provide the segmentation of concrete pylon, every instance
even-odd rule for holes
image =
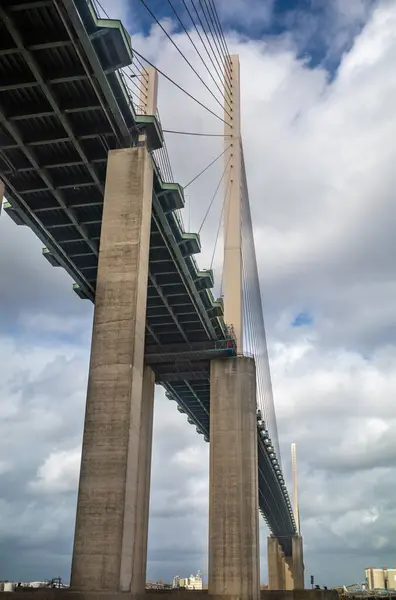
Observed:
[[[71,587],[76,590],[142,593],[145,587],[154,385],[154,375],[151,369],[144,366],[145,327],[153,181],[153,170],[151,157],[144,144],[138,147],[110,151],[108,159],[97,280],[94,318],[77,512],[71,579]]]
[[[291,538],[292,546],[292,552],[291,556],[285,556],[276,536],[270,536],[268,539],[268,585],[270,590],[285,590],[304,589],[304,570],[302,546],[302,536],[294,536]]]
[[[292,566],[294,585],[294,589],[304,589],[305,585],[304,580],[304,572],[303,549],[303,543],[302,536],[297,535],[292,538]]]
[[[267,538],[268,562],[268,590],[281,590],[286,589],[285,584],[285,563],[282,549],[276,537],[272,536]]]
[[[256,373],[254,359],[244,357],[212,360],[211,370],[210,453],[209,551],[209,595],[233,596],[243,600],[258,600],[260,592],[260,578],[258,506],[257,440],[256,403]]]
[[[242,209],[241,180],[242,159],[240,119],[240,77],[239,58],[236,54],[230,57],[231,64],[226,67],[224,74],[226,84],[224,90],[226,100],[224,109],[225,161],[225,175],[226,188],[224,222],[224,253],[223,276],[224,313],[224,318],[227,325],[232,325],[239,353],[243,353],[243,305],[242,282]]]

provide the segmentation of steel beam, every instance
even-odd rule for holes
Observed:
[[[0,6],[0,16],[5,22],[12,37],[18,48],[20,48],[25,60],[39,85],[44,92],[47,99],[51,105],[57,117],[65,130],[68,134],[76,150],[82,159],[89,173],[101,192],[104,193],[104,187],[98,176],[94,167],[90,163],[84,151],[76,138],[67,118],[60,109],[57,101],[51,89],[47,84],[37,61],[24,45],[23,40],[18,30],[14,21],[4,8]]]

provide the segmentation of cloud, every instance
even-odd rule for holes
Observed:
[[[300,504],[307,573],[314,573],[318,583],[329,585],[361,580],[366,564],[390,565],[396,549],[394,494],[395,448],[392,433],[395,429],[396,287],[394,269],[396,210],[393,196],[396,182],[394,165],[396,120],[394,115],[396,40],[396,8],[393,3],[378,3],[366,20],[364,3],[356,3],[346,19],[359,20],[363,28],[343,55],[339,69],[331,79],[323,66],[311,67],[286,37],[250,40],[229,34],[229,48],[240,54],[242,85],[242,127],[281,446],[286,476],[290,482],[289,443],[297,441],[300,487]],[[14,226],[5,214],[0,219],[0,268],[2,279],[0,325],[0,460],[2,465],[0,559],[6,578],[37,578],[59,574],[68,579],[75,507],[78,454],[83,421],[92,307],[72,294],[69,278],[60,270],[50,268],[41,257],[41,245],[28,230]],[[159,389],[156,395],[148,575],[152,579],[186,574],[199,568],[207,572],[208,446]],[[165,129],[221,133],[222,124],[161,79],[159,108]],[[154,27],[148,37],[134,35],[134,45],[148,53],[155,63],[216,112],[219,108],[160,32]],[[222,139],[168,135],[167,142],[177,181],[185,184],[222,151]],[[223,169],[219,163],[188,188],[185,225],[197,231]],[[210,265],[221,202],[218,198],[202,230],[203,251],[198,261],[203,268]],[[315,317],[310,327],[291,327],[294,318],[304,312]],[[190,59],[196,60],[185,38],[174,36]],[[261,523],[263,579],[265,570],[265,528]],[[220,251],[215,260],[216,278],[221,266]]]
[[[51,453],[40,466],[37,471],[36,479],[29,482],[28,486],[32,491],[45,494],[52,494],[62,492],[66,492],[75,490],[78,484],[78,478],[81,456],[81,450],[80,445],[78,447],[69,451],[56,451]]]

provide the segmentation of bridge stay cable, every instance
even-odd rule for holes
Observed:
[[[213,18],[208,8],[207,0],[203,0],[198,0],[201,7],[202,12],[204,16],[213,40],[214,44],[215,45],[223,67],[223,73],[227,72],[227,68],[228,66],[225,59],[223,52],[219,43],[218,35],[215,29]],[[204,10],[203,3],[205,4],[206,11]]]
[[[232,135],[222,134],[205,133],[199,132],[191,132],[172,130],[162,129],[163,133],[173,134],[184,135],[192,136],[213,137],[219,137],[228,138]]]
[[[191,185],[194,182],[204,173],[214,164],[228,151],[231,146],[231,144],[227,147],[213,160],[203,169],[190,181],[185,185],[184,184],[183,189],[185,189]]]
[[[214,260],[218,241],[222,224],[223,220],[224,213],[225,203],[227,197],[230,181],[230,175],[227,180],[227,184],[225,190],[225,194],[224,192],[222,206],[217,230],[214,245],[211,261],[210,265],[210,269],[214,268],[213,267]]]
[[[134,53],[140,57],[148,64],[157,70],[160,75],[161,75],[181,91],[189,97],[208,112],[214,116],[223,123],[227,123],[225,120],[200,101],[191,94],[179,84],[166,74],[149,60],[140,53],[134,48]]]
[[[213,74],[209,68],[197,46],[194,41],[180,17],[171,0],[167,0],[180,24],[195,50],[208,73],[224,100],[227,104],[229,108],[231,108],[230,101],[227,99],[225,94],[216,80]]]
[[[260,398],[258,404],[262,407],[272,444],[275,449],[277,458],[281,466],[281,461],[277,428],[275,413],[266,337],[261,297],[261,293],[252,223],[243,154],[243,149],[242,151],[242,259],[245,269],[243,286],[247,303],[247,319],[252,322],[251,326],[254,335],[249,339],[256,361],[258,388]]]
[[[225,91],[231,97],[231,81],[228,73],[223,73],[219,72],[217,67],[214,62],[212,56],[207,47],[203,39],[200,31],[191,12],[186,3],[186,0],[182,0],[184,6],[189,16],[197,34],[202,44],[203,48],[204,48],[220,82],[224,85]]]
[[[207,32],[201,18],[198,10],[195,3],[194,4],[194,0],[191,0],[191,3],[194,9],[198,19],[199,23],[208,43],[211,50],[221,73],[225,74],[224,66],[221,61],[221,55],[220,58],[220,63],[218,57],[215,51],[214,50],[211,42]],[[221,81],[222,77],[220,77]]]
[[[215,0],[210,0],[210,4],[212,5],[212,8],[215,20],[217,23],[224,50],[224,53],[227,58],[229,66],[230,69],[231,67],[231,59],[230,54],[226,40],[223,28],[221,24],[219,16],[216,5],[214,1]]]
[[[148,12],[158,25],[169,40],[192,70],[214,99],[224,111],[227,115],[227,116],[231,118],[231,115],[212,91],[189,60],[173,39],[169,34],[161,23],[144,0],[140,0],[141,4],[145,7]],[[222,94],[223,98],[225,99],[224,95]]]
[[[198,234],[201,234],[200,233],[212,207],[218,192],[227,170],[231,159],[231,157],[230,156],[224,168],[221,176],[217,186],[206,211],[200,226],[198,230]]]

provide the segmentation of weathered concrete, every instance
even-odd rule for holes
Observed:
[[[295,586],[294,584],[293,571],[293,564],[292,557],[288,557],[284,556],[283,560],[284,572],[284,589],[287,590],[294,590]]]
[[[154,379],[151,371],[143,366],[153,177],[152,162],[146,148],[142,147],[110,151],[108,161],[98,271],[80,479],[71,579],[72,588],[76,590],[128,591],[139,592],[144,590],[146,565],[151,444],[152,410]]]
[[[259,549],[257,453],[256,392],[256,375],[254,359],[244,357],[227,358],[211,361],[210,459],[209,549],[209,594],[216,596],[236,596],[243,600],[257,600],[259,596]]]
[[[285,589],[285,564],[282,550],[276,537],[271,536],[267,538],[268,564],[268,586],[269,590],[281,590]]]
[[[271,536],[268,539],[268,584],[269,590],[293,590],[304,589],[304,574],[303,551],[302,536],[294,536],[292,539],[292,556],[285,556],[279,543],[275,537]]]
[[[294,584],[294,589],[304,589],[304,573],[303,550],[303,542],[301,536],[294,536],[292,539],[292,569]]]

